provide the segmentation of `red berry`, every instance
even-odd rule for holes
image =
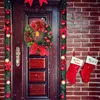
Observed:
[[[48,28],[48,25],[46,25],[46,28]]]

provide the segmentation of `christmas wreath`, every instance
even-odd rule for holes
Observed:
[[[46,24],[43,20],[35,20],[37,21],[33,21],[29,24],[31,25],[26,26],[25,31],[24,38],[26,43],[29,48],[30,46],[30,54],[40,54],[42,56],[46,56],[44,55],[48,56],[49,54],[48,50],[49,50],[50,47],[51,49],[53,38],[52,31],[50,30],[52,30],[50,25]]]

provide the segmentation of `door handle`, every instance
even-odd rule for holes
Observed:
[[[20,65],[20,58],[21,52],[20,51],[20,47],[16,47],[16,66],[19,67]]]

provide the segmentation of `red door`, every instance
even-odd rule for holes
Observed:
[[[24,4],[21,0],[17,0],[12,3],[13,4],[12,9],[12,28],[13,32],[12,43],[12,51],[13,49],[12,57],[13,63],[12,82],[12,100],[59,100],[59,58],[59,11],[57,3],[58,3],[58,0],[55,2],[52,1],[51,3],[49,2],[52,5],[43,6],[45,7],[40,8],[38,3],[35,4],[31,7],[27,6],[29,5],[24,5]],[[49,24],[52,26],[52,30],[54,38],[53,46],[51,50],[48,52],[50,53],[49,57],[37,55],[30,55],[29,53],[29,49],[25,43],[24,38],[24,30],[26,26],[27,25],[33,20],[38,19],[42,19],[40,18],[44,18],[48,24]],[[34,6],[37,5],[39,6]]]

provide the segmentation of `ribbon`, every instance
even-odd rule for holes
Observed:
[[[48,4],[47,0],[39,0],[40,6],[44,5],[43,4],[43,3]],[[25,0],[24,4],[25,3],[29,3],[31,7],[33,5],[31,4],[35,1],[33,0]]]
[[[24,4],[25,3],[29,3],[31,7],[34,0],[25,0]]]
[[[44,5],[42,4],[44,3],[48,4],[47,0],[39,0],[40,6]]]
[[[45,47],[46,46],[40,46],[36,43],[32,43],[34,44],[30,47],[30,54],[37,54],[39,52],[41,56],[46,56],[44,55],[48,56],[49,54],[49,53]]]

